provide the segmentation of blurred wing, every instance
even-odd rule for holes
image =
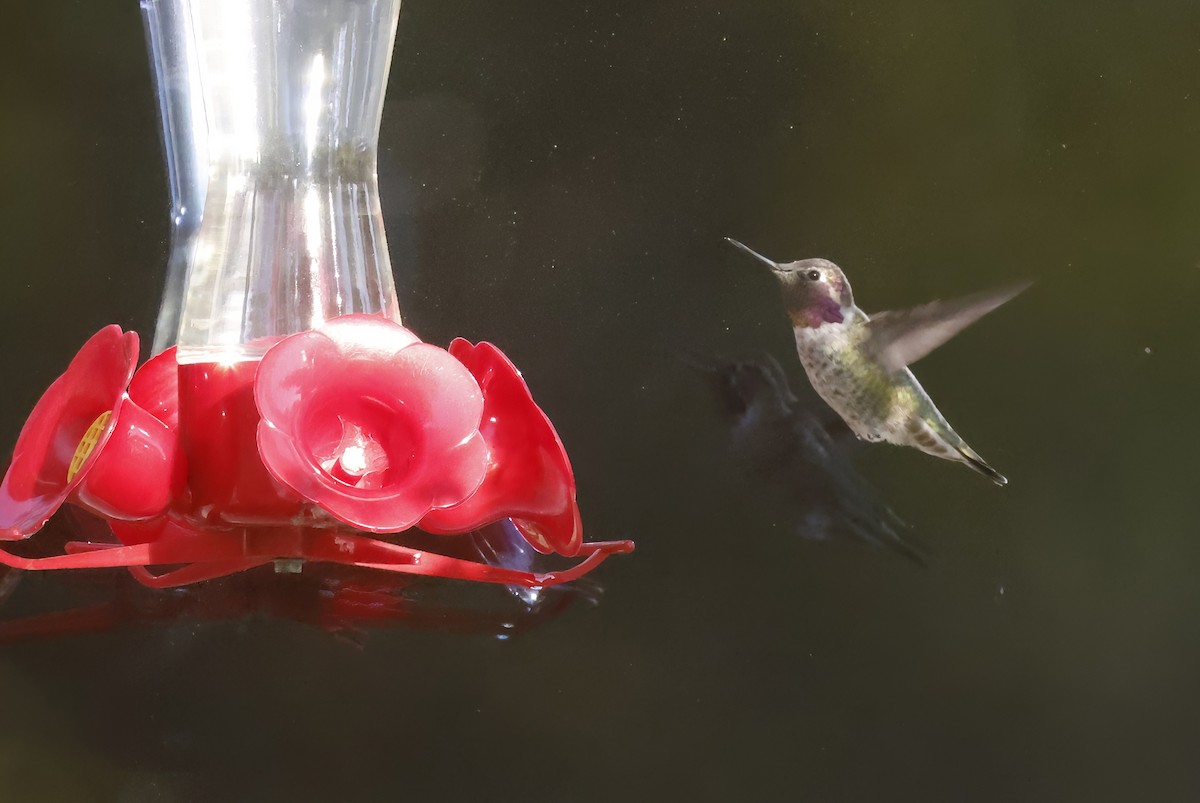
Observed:
[[[914,363],[988,313],[1010,300],[1030,286],[1031,282],[1024,283],[948,301],[936,301],[906,310],[882,312],[871,317],[867,325],[869,333],[868,346],[881,365],[889,372],[897,371]]]

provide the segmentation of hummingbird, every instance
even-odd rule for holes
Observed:
[[[798,354],[814,389],[860,439],[911,446],[938,457],[961,462],[1000,485],[1007,485],[1007,479],[992,467],[953,430],[908,367],[989,312],[1006,303],[1029,286],[1027,282],[950,301],[936,301],[906,310],[882,312],[869,317],[854,302],[851,288],[842,270],[831,261],[815,258],[777,264],[734,239],[725,240],[770,267],[779,282],[786,312],[793,328]]]

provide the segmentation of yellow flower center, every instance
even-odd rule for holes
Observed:
[[[111,416],[111,411],[104,411],[92,423],[81,439],[75,451],[70,463],[67,474],[67,482],[70,483],[91,454],[95,448],[105,427]]]

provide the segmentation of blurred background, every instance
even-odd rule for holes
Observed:
[[[372,626],[356,643],[268,612],[214,621],[190,614],[93,633],[11,643],[0,649],[6,725],[0,733],[0,796],[32,801],[375,800],[1194,800],[1200,793],[1200,590],[1194,458],[1200,443],[1194,321],[1200,288],[1200,5],[1184,1],[1074,4],[754,0],[511,2],[408,0],[402,10],[380,141],[380,188],[405,321],[427,341],[491,339],[512,356],[569,447],[589,538],[636,538],[639,549],[596,572],[604,593],[515,638]],[[0,27],[0,337],[0,445],[10,448],[30,407],[90,334],[111,321],[151,337],[167,260],[168,202],[156,107],[137,2],[16,4]],[[915,372],[959,433],[1011,480],[1008,489],[914,450],[831,441],[834,457],[814,459],[806,421],[826,415],[807,384],[770,275],[721,241],[728,235],[780,261],[821,255],[842,265],[867,311],[913,305],[1031,277],[1037,285],[918,364]],[[113,576],[23,576],[0,616],[71,607],[119,585]],[[845,520],[862,509],[877,524],[892,510],[924,561],[870,546]],[[745,435],[759,392],[787,398],[779,435]],[[730,364],[770,365],[781,372],[760,391],[731,379]]]

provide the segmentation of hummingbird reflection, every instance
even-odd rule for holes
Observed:
[[[703,366],[713,374],[729,420],[731,445],[737,462],[752,476],[756,490],[769,504],[773,501],[797,536],[818,540],[848,537],[894,551],[923,565],[922,553],[897,533],[906,525],[884,504],[851,463],[844,444],[838,443],[810,405],[793,396],[783,371],[775,360],[767,355],[762,360],[744,360]]]
[[[769,266],[779,283],[788,317],[792,323],[798,354],[814,389],[861,439],[912,446],[932,455],[964,463],[1001,486],[1008,480],[993,468],[952,429],[908,367],[978,319],[1019,294],[1028,283],[944,302],[937,301],[907,310],[883,312],[870,317],[855,305],[850,286],[839,266],[825,259],[808,259],[782,264],[769,259],[728,237],[728,242]]]

